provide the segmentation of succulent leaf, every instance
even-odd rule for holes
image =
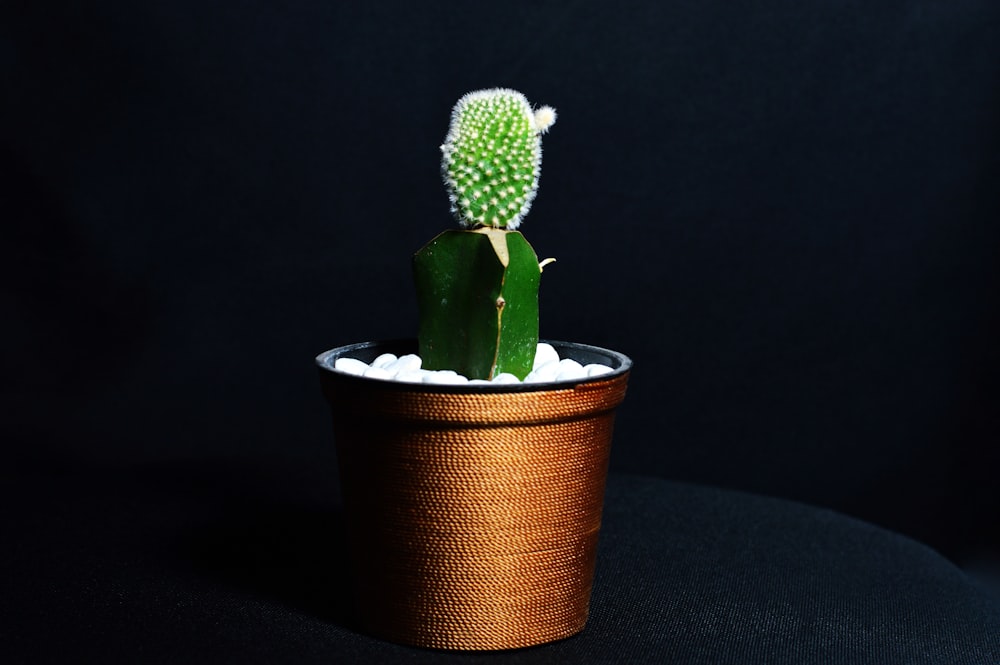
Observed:
[[[470,378],[489,379],[500,373],[507,372],[522,378],[531,370],[538,340],[538,290],[541,272],[535,252],[520,233],[489,229],[473,231],[447,231],[434,238],[415,255],[413,265],[420,315],[419,352],[426,369],[451,369]]]
[[[537,191],[541,160],[541,135],[557,118],[553,108],[546,106],[534,111],[522,93],[508,89],[496,88],[468,93],[459,100],[453,109],[450,129],[442,146],[442,173],[449,192],[452,212],[465,228],[486,227],[516,229],[530,208]]]

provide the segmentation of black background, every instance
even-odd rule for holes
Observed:
[[[235,474],[250,460],[328,463],[332,435],[311,359],[326,348],[364,340],[413,336],[417,323],[408,263],[412,252],[451,223],[437,152],[454,102],[471,89],[507,85],[559,110],[559,120],[546,137],[540,193],[522,229],[540,255],[559,258],[543,275],[542,336],[612,347],[636,361],[628,399],[619,414],[612,469],[759,492],[832,507],[922,539],[958,561],[1000,548],[1000,383],[1000,263],[1000,5],[986,0],[879,2],[512,2],[495,11],[477,3],[181,2],[6,3],[0,13],[0,286],[4,332],[3,431],[11,478],[56,470],[85,484],[132,465],[171,464]]]

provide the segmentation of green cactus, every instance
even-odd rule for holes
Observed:
[[[541,159],[541,136],[555,120],[555,111],[548,106],[533,110],[523,95],[507,88],[472,92],[459,99],[452,114],[450,130],[442,147],[442,174],[447,186],[452,212],[464,229],[442,232],[415,254],[413,264],[420,316],[419,351],[426,369],[452,369],[470,378],[489,379],[504,371],[523,379],[531,369],[538,340],[538,290],[541,268],[534,250],[516,229],[531,206],[537,190]]]

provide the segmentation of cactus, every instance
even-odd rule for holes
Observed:
[[[470,378],[489,379],[504,371],[523,379],[531,369],[538,340],[538,290],[542,268],[533,249],[517,230],[536,195],[541,162],[541,136],[555,120],[555,111],[546,105],[534,111],[522,94],[505,88],[471,92],[460,99],[453,110],[450,129],[442,146],[442,174],[448,190],[451,209],[463,229],[442,232],[415,254],[413,264],[420,316],[418,338],[420,354],[427,369],[452,369]]]

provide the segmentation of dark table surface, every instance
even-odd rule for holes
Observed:
[[[934,551],[912,540],[834,512],[776,499],[647,477],[610,475],[589,624],[582,634],[554,644],[497,654],[438,652],[395,645],[368,637],[352,626],[335,463],[330,459],[176,461],[117,467],[34,463],[6,468],[3,618],[0,628],[7,663],[70,662],[133,663],[405,663],[500,661],[516,663],[643,662],[724,663],[1000,663],[1000,597]]]

